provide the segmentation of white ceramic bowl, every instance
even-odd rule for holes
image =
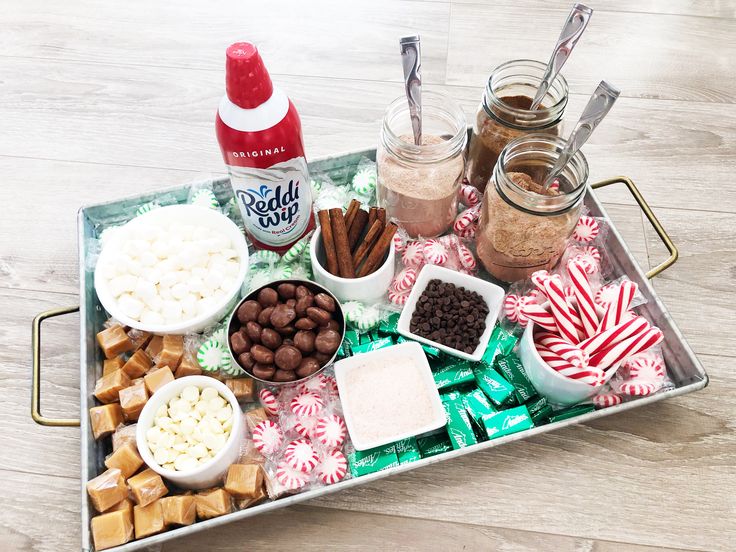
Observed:
[[[187,376],[173,381],[163,386],[151,396],[140,414],[136,430],[136,439],[138,450],[148,467],[178,486],[187,489],[202,489],[214,486],[221,482],[223,476],[231,464],[235,462],[239,456],[244,433],[242,411],[236,397],[228,387],[216,379],[206,376]],[[152,427],[155,414],[159,407],[179,395],[184,388],[193,385],[201,390],[208,387],[216,389],[221,396],[226,399],[232,408],[234,417],[231,433],[225,445],[210,462],[189,471],[176,471],[165,469],[156,462],[146,442],[146,432]]]
[[[248,247],[242,232],[228,217],[211,209],[195,205],[172,205],[153,210],[135,218],[118,229],[104,246],[97,262],[97,266],[101,266],[114,254],[119,251],[122,245],[136,228],[153,220],[157,223],[184,222],[214,229],[226,235],[239,255],[240,267],[235,283],[220,300],[215,303],[210,311],[173,325],[157,325],[145,324],[127,316],[120,311],[117,301],[109,291],[107,280],[100,275],[99,271],[95,270],[94,286],[101,304],[110,315],[126,326],[158,334],[182,334],[199,332],[216,323],[229,313],[239,296],[242,285],[248,271]]]
[[[504,295],[504,289],[485,280],[435,265],[424,265],[420,272],[400,316],[397,326],[398,332],[407,337],[417,341],[431,345],[451,355],[471,361],[480,361],[484,353],[500,311]],[[475,350],[471,353],[466,353],[417,335],[410,331],[410,323],[417,301],[431,279],[437,279],[477,293],[486,301],[489,310],[486,320],[486,327]]]
[[[582,382],[571,379],[560,374],[549,366],[542,359],[536,349],[533,336],[534,324],[530,323],[526,328],[519,343],[519,356],[526,373],[536,390],[551,403],[562,406],[577,404],[597,394],[601,388],[592,386]],[[614,374],[610,373],[609,378]]]
[[[351,279],[334,276],[324,268],[325,258],[321,235],[321,227],[314,232],[310,243],[311,263],[315,281],[324,287],[328,288],[339,300],[344,302],[353,300],[368,303],[372,303],[380,299],[385,295],[394,276],[395,253],[393,241],[390,247],[385,262],[374,272],[364,277]]]

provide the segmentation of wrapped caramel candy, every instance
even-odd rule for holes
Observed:
[[[112,441],[113,451],[115,451],[126,443],[131,443],[135,448],[136,444],[136,436],[137,424],[131,424],[129,425],[119,425],[115,430],[112,436]]]
[[[250,410],[245,413],[245,418],[246,424],[248,428],[251,432],[259,423],[267,419],[268,415],[263,407],[259,407]]]
[[[175,379],[171,369],[167,365],[152,371],[145,375],[144,378],[145,385],[151,395],[153,395],[159,388]]]
[[[145,331],[133,328],[132,328],[126,333],[133,344],[133,348],[132,350],[136,351],[143,348],[147,346],[153,336],[150,332]]]
[[[257,464],[264,465],[266,460],[265,458],[256,447],[252,439],[246,438],[242,442],[237,463],[242,464]]]
[[[216,488],[200,492],[195,495],[197,517],[204,520],[227,514],[232,511],[232,504],[230,495],[222,488]]]
[[[164,530],[165,526],[164,522],[162,505],[160,500],[156,500],[144,506],[136,505],[133,511],[134,515],[135,535],[136,539],[138,539],[158,533]]]
[[[91,519],[91,531],[95,549],[98,551],[117,546],[127,543],[133,538],[134,530],[132,519],[132,513],[124,510],[111,511],[111,512],[96,516]]]
[[[156,364],[160,366],[167,366],[171,368],[172,372],[177,368],[182,357],[184,349],[183,336],[179,335],[163,335],[162,348]]]
[[[255,388],[255,381],[250,377],[245,378],[225,379],[224,382],[233,393],[239,401],[245,401],[249,402],[254,400]]]
[[[202,370],[193,353],[186,351],[183,355],[180,363],[175,373],[175,377],[178,378],[194,375],[202,375]]]
[[[196,521],[196,503],[194,495],[180,495],[176,496],[165,497],[160,500],[163,510],[163,519],[165,525],[190,525]]]
[[[121,501],[108,509],[106,513],[117,511],[121,510],[126,512],[130,515],[130,519],[133,520],[133,510],[134,504],[130,498],[126,498]]]
[[[132,497],[139,506],[146,506],[169,492],[160,475],[149,468],[142,472],[128,479],[128,484]]]
[[[235,500],[235,507],[238,509],[244,509],[258,504],[268,497],[264,484],[258,490],[256,496],[252,498],[248,498],[240,500]]]
[[[121,369],[125,363],[125,361],[123,357],[119,355],[111,359],[105,359],[103,362],[103,369],[102,376],[105,376],[117,370]]]
[[[263,487],[263,472],[261,466],[257,464],[232,464],[229,468],[227,472],[226,482],[224,488],[234,499],[243,499],[254,498],[258,496],[259,492]]]
[[[96,440],[115,432],[119,425],[123,424],[124,420],[123,412],[119,403],[112,403],[101,406],[89,408],[89,412],[90,422],[93,435]]]
[[[121,369],[131,378],[137,378],[142,376],[152,367],[152,362],[147,353],[143,350],[140,349],[136,351],[124,365]]]
[[[130,386],[130,377],[121,369],[105,375],[96,382],[94,393],[95,397],[101,402],[106,404],[119,401],[119,391],[124,388]]]
[[[99,345],[107,359],[111,359],[118,355],[132,350],[134,346],[132,342],[121,325],[116,324],[98,333],[96,337]]]
[[[133,421],[137,421],[139,416],[149,397],[149,393],[142,378],[134,384],[120,391],[119,396],[120,403],[126,420]]]
[[[124,478],[129,478],[137,472],[143,464],[143,460],[134,444],[126,443],[124,445],[113,452],[105,461],[105,466],[111,469],[116,468],[122,472]]]
[[[115,468],[111,468],[87,482],[86,489],[91,502],[96,511],[100,512],[104,512],[127,497],[128,493],[124,478],[120,469]]]
[[[145,349],[145,351],[151,359],[156,359],[160,354],[163,347],[163,336],[156,335],[152,337]]]

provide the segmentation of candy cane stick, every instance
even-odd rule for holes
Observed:
[[[569,343],[565,340],[551,333],[545,332],[541,332],[535,335],[535,342],[547,348],[552,352],[559,355],[564,359],[573,365],[579,367],[586,367],[588,360],[588,355],[578,347]]]
[[[558,354],[554,353],[548,348],[536,342],[535,346],[538,353],[544,362],[548,364],[553,369],[557,371],[563,369],[576,369],[573,365]]]
[[[575,298],[582,323],[584,329],[585,337],[590,338],[595,334],[600,321],[599,322],[593,295],[588,276],[582,263],[578,261],[574,260],[569,262],[567,268],[571,281]]]
[[[532,303],[526,303],[519,308],[522,315],[544,329],[553,332],[559,332],[554,318],[552,314],[540,305]]]
[[[593,355],[590,360],[590,365],[605,369],[619,365],[629,357],[648,349],[662,341],[663,335],[660,329],[655,327],[651,327],[641,333],[636,334],[606,349],[600,351]]]
[[[530,279],[535,285],[540,292],[546,297],[546,291],[544,287],[544,283],[550,276],[549,272],[545,270],[538,270],[531,274]]]
[[[626,321],[603,332],[597,334],[581,342],[579,346],[581,349],[591,355],[601,350],[606,349],[619,342],[632,336],[632,335],[641,333],[645,331],[649,328],[649,323],[644,317],[637,317]]]
[[[551,310],[558,328],[560,335],[570,343],[577,344],[579,340],[577,332],[570,309],[563,291],[561,278],[557,275],[544,279],[543,284],[549,300]]]
[[[605,313],[598,327],[598,332],[607,330],[615,326],[620,323],[624,313],[628,310],[631,303],[638,288],[637,284],[628,280],[621,283],[616,300],[607,305]]]
[[[566,300],[571,315],[572,321],[578,335],[578,339],[581,340],[585,339],[586,337],[581,317],[576,308],[574,298],[567,295]]]
[[[542,346],[537,346],[537,350],[541,358],[553,369],[565,377],[588,384],[595,387],[602,385],[605,380],[605,374],[603,370],[593,367],[580,368],[572,365],[561,357]]]

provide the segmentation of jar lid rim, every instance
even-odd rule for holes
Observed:
[[[504,102],[496,93],[492,85],[492,79],[498,72],[504,69],[515,66],[529,66],[539,70],[543,73],[546,68],[546,64],[537,60],[529,59],[517,59],[505,62],[495,67],[491,72],[488,78],[485,92],[494,104],[516,115],[522,115],[530,113],[538,113],[553,112],[565,107],[568,100],[569,90],[569,86],[562,73],[558,73],[552,81],[550,85],[550,91],[558,82],[562,89],[562,96],[556,103],[548,107],[542,108],[532,111],[528,109],[515,108]],[[536,81],[541,84],[542,78],[532,75],[524,75],[530,79]]]

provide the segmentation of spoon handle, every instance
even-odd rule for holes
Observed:
[[[539,87],[531,105],[530,110],[536,110],[544,98],[551,84],[569,57],[572,51],[579,39],[582,35],[592,15],[593,10],[583,4],[577,3],[573,6],[559,37]]]
[[[605,81],[601,81],[589,101],[554,165],[545,180],[544,187],[547,188],[558,175],[569,161],[588,139],[594,130],[607,114],[621,93],[616,87]]]
[[[414,143],[421,146],[422,138],[422,115],[421,92],[421,58],[420,37],[417,35],[402,37],[400,40],[400,46],[406,92],[414,137]]]

